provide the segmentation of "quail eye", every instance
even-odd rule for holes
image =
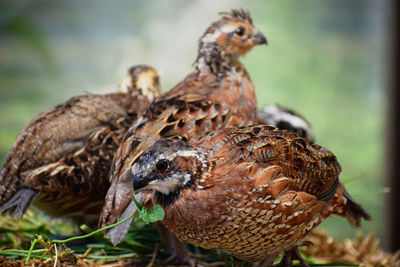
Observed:
[[[245,33],[245,28],[242,26],[241,26],[237,28],[236,27],[235,34],[239,36],[243,36]]]
[[[156,168],[157,170],[162,172],[167,170],[169,167],[169,162],[166,160],[162,160],[160,161],[156,164]]]

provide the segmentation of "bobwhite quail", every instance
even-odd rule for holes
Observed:
[[[119,90],[123,92],[100,95],[92,94],[74,97],[68,101],[38,115],[19,134],[6,160],[0,176],[0,213],[10,209],[10,214],[20,218],[34,199],[34,204],[50,216],[72,218],[75,222],[96,225],[101,208],[104,202],[104,196],[109,186],[108,175],[113,155],[118,147],[120,140],[138,114],[144,110],[156,96],[160,95],[158,79],[158,73],[152,68],[140,65],[131,68],[128,75],[121,84]]]
[[[293,110],[276,105],[269,105],[258,111],[257,115],[259,124],[271,125],[281,129],[292,131],[298,134],[299,136],[304,138],[311,142],[314,142],[314,134],[310,124],[305,118]]]
[[[255,262],[262,262],[262,266],[270,264],[280,252],[285,251],[287,256],[291,256],[307,234],[332,213],[344,216],[354,225],[359,225],[362,217],[370,221],[370,215],[347,194],[338,178],[341,168],[335,157],[329,150],[307,141],[294,133],[269,126],[258,125],[227,129],[212,133],[191,144],[177,139],[159,140],[141,155],[132,168],[134,193],[152,192],[151,205],[159,204],[164,208],[165,216],[162,223],[183,242],[208,249],[218,249],[242,259]],[[291,264],[291,260],[286,257],[283,264]]]
[[[144,96],[145,101],[149,101],[151,103],[153,100],[161,95],[160,86],[159,74],[154,68],[147,65],[135,65],[129,69],[127,74],[121,81],[118,87],[118,92],[126,93],[133,96]]]
[[[239,56],[243,55],[256,45],[267,43],[266,39],[260,31],[255,28],[249,13],[242,10],[233,10],[229,13],[222,13],[223,17],[209,26],[199,41],[198,55],[195,64],[195,70],[171,90],[152,103],[143,116],[138,119],[126,134],[114,158],[111,171],[111,186],[107,193],[104,207],[98,224],[102,227],[114,223],[125,211],[129,207],[135,208],[131,198],[133,177],[131,168],[140,154],[157,140],[174,136],[180,136],[186,140],[195,139],[211,131],[229,126],[254,124],[256,120],[256,101],[254,87],[244,67],[239,61]],[[117,233],[119,241],[122,233]]]

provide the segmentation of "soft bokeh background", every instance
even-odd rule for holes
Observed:
[[[269,46],[254,48],[243,61],[256,87],[259,106],[277,103],[297,110],[310,121],[315,131],[317,142],[333,151],[337,156],[343,168],[342,177],[348,190],[374,216],[374,222],[364,223],[362,229],[367,232],[375,231],[380,238],[383,234],[383,219],[384,177],[383,169],[385,70],[385,50],[386,42],[385,19],[387,12],[387,1],[361,0],[304,0],[300,1],[278,0],[265,1],[213,0],[136,1],[78,0],[47,1],[41,0],[30,1],[0,0],[0,163],[2,164],[18,132],[38,113],[72,97],[87,92],[98,93],[113,92],[129,66],[143,62],[156,67],[160,72],[163,91],[168,90],[193,69],[192,64],[195,59],[198,39],[208,25],[218,18],[217,12],[243,7],[251,12],[256,26],[268,37]],[[354,236],[355,232],[342,218],[331,218],[319,226],[339,238]]]

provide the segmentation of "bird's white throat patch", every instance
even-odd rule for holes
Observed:
[[[191,174],[189,173],[175,173],[165,178],[167,179],[159,180],[155,180],[150,182],[149,184],[149,188],[160,192],[165,195],[169,195],[172,192],[176,191],[178,188],[183,186],[187,184],[191,179]]]

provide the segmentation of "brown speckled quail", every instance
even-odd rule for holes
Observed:
[[[368,213],[347,194],[338,178],[341,168],[335,157],[329,150],[311,143],[295,134],[269,126],[258,125],[221,130],[204,137],[191,144],[178,139],[160,140],[142,154],[133,167],[132,172],[134,176],[133,183],[135,193],[152,192],[151,205],[159,204],[164,208],[165,216],[162,223],[183,242],[208,249],[218,249],[242,259],[255,262],[261,262],[263,266],[271,264],[280,252],[287,252],[282,265],[287,266],[291,264],[290,256],[302,242],[305,236],[328,216],[334,213],[347,217],[352,224],[359,225],[361,218],[370,219]]]
[[[233,10],[229,13],[224,13],[221,19],[211,24],[199,41],[198,55],[195,64],[195,70],[171,90],[152,103],[145,113],[134,124],[125,136],[115,156],[111,171],[111,186],[108,191],[99,223],[102,227],[113,223],[125,213],[129,213],[135,207],[131,198],[132,192],[132,167],[135,161],[144,151],[158,140],[178,136],[186,140],[195,139],[214,130],[236,125],[246,125],[256,123],[256,101],[254,87],[244,67],[239,61],[239,56],[243,55],[257,45],[266,43],[266,38],[254,27],[250,14],[241,10]],[[118,231],[114,234],[109,235],[114,243],[118,243],[123,235]]]
[[[130,69],[128,74],[119,87],[120,92],[101,95],[90,94],[71,98],[70,100],[38,115],[19,134],[6,160],[0,176],[0,213],[10,209],[12,215],[21,216],[33,200],[35,205],[53,217],[66,217],[74,219],[78,223],[88,223],[95,226],[104,201],[105,194],[109,185],[108,176],[112,158],[123,136],[133,121],[150,103],[155,97],[160,95],[158,73],[152,68],[141,64]]]
[[[258,111],[257,115],[259,124],[264,124],[274,126],[280,129],[289,130],[294,132],[298,134],[299,136],[304,138],[311,142],[314,142],[314,134],[310,124],[305,118],[296,112],[290,109],[282,107],[278,105],[269,105]]]

